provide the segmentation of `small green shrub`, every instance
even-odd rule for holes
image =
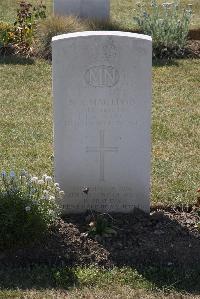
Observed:
[[[11,24],[4,22],[0,22],[0,33],[4,32],[5,30],[9,30],[13,29],[13,26]]]
[[[112,227],[111,219],[108,214],[99,214],[95,216],[93,216],[93,220],[89,223],[89,226],[88,235],[92,237],[98,236],[103,237],[108,237],[116,234],[116,232]]]
[[[14,27],[10,24],[4,22],[0,22],[0,54],[8,54],[12,53],[12,48],[13,50],[12,44],[14,40]]]
[[[64,192],[60,190],[59,185],[53,182],[51,177],[44,175],[42,179],[38,179],[37,177],[33,177],[25,172],[23,172],[17,177],[13,171],[8,175],[4,171],[0,176],[0,249],[10,248],[14,246],[23,245],[33,242],[47,232],[48,228],[53,224],[58,217],[60,212],[58,201],[61,200]]]
[[[35,6],[34,6],[28,2],[24,1],[19,2],[19,7],[17,10],[17,18],[14,24],[14,31],[15,41],[16,47],[19,53],[23,53],[25,54],[31,51],[32,51],[31,47],[33,44],[37,28],[38,22],[41,19],[45,19],[46,17],[46,6],[42,4],[42,3]]]
[[[46,6],[41,3],[35,6],[25,1],[21,1],[19,4],[19,8],[17,9],[17,13],[16,20],[13,25],[0,22],[0,54],[17,54],[29,56],[33,53],[33,45],[35,41],[35,37],[39,20],[46,18]]]
[[[185,10],[181,9],[179,1],[177,1],[170,3],[163,3],[159,5],[156,0],[151,0],[151,6],[149,10],[142,3],[138,3],[139,10],[136,17],[134,19],[142,32],[145,34],[152,36],[153,42],[153,52],[154,56],[159,57],[164,57],[172,55],[180,55],[183,51],[185,45],[186,45],[192,13],[190,4]]]
[[[37,42],[37,49],[38,55],[46,59],[51,59],[51,45],[52,37],[58,35],[67,33],[83,31],[87,31],[89,28],[87,24],[76,17],[72,16],[65,17],[59,16],[53,16],[49,18],[40,23],[40,26],[38,27]]]

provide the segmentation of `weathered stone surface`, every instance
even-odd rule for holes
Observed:
[[[151,125],[151,88],[152,46],[151,37],[137,34],[117,32],[83,32],[58,36],[53,38],[53,82],[54,104],[54,135],[55,157],[55,176],[65,193],[64,208],[66,212],[82,212],[88,209],[106,212],[114,211],[127,212],[137,207],[149,212],[151,143],[150,129]]]

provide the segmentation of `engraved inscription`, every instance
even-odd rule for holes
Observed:
[[[63,208],[67,210],[73,209],[74,210],[78,209],[99,210],[97,209],[104,210],[113,210],[111,209],[116,208],[124,210],[124,211],[129,210],[133,210],[135,208],[139,208],[139,206],[138,205],[130,204],[123,204],[119,203],[121,204],[114,204],[116,205],[108,204],[109,205],[105,204],[63,204]]]
[[[70,112],[66,120],[64,120],[66,127],[77,129],[84,126],[87,127],[94,126],[98,126],[100,130],[109,127],[121,127],[122,125],[127,126],[131,125],[136,126],[138,125],[138,121],[135,117],[133,118],[136,100],[134,97],[123,99],[117,97],[106,98],[101,97],[91,98],[88,97],[83,100],[77,100],[75,101],[71,98],[66,99],[65,103],[67,112],[71,111]]]
[[[78,208],[82,209],[107,210],[113,210],[114,208],[119,209],[125,210],[132,209],[137,205],[131,203],[132,200],[135,200],[135,194],[132,187],[128,186],[106,186],[94,185],[89,187],[89,192],[86,196],[82,191],[82,186],[71,186],[71,190],[66,192],[66,197],[73,203],[67,204],[66,209],[74,209]],[[75,203],[78,202],[78,204]]]
[[[105,147],[104,136],[104,130],[101,130],[100,133],[100,146],[98,147],[88,147],[86,148],[86,152],[98,152],[100,155],[100,176],[99,180],[102,181],[106,180],[105,179],[105,175],[104,166],[105,160],[104,158],[105,152],[118,152],[118,147]]]
[[[106,66],[102,65],[103,66],[95,66],[91,67],[86,71],[85,76],[85,80],[88,85],[95,87],[112,87],[116,85],[118,83],[119,79],[119,73],[114,67],[110,66]]]

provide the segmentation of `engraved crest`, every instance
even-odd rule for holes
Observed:
[[[85,76],[85,80],[88,85],[95,87],[112,87],[116,85],[118,83],[119,79],[119,73],[114,67],[110,66],[100,65],[102,66],[95,66],[91,67],[86,71]]]
[[[117,58],[118,54],[117,48],[114,43],[112,39],[108,39],[106,43],[103,47],[104,54],[106,59],[108,60]]]

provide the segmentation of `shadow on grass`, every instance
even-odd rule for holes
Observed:
[[[38,265],[31,265],[25,268],[23,267],[14,268],[10,267],[4,268],[0,267],[0,290],[7,289],[14,290],[19,289],[24,290],[33,288],[38,290],[42,289],[57,288],[62,288],[67,289],[77,284],[77,279],[76,275],[73,270],[69,268],[55,267],[50,267],[43,265],[42,266]]]
[[[153,66],[158,68],[158,67],[173,66],[179,66],[179,62],[178,59],[153,59]]]
[[[33,58],[28,58],[17,56],[12,55],[8,56],[4,56],[0,55],[0,64],[13,65],[33,65],[35,63],[35,59]]]
[[[172,210],[166,213],[160,212],[156,213],[151,216],[147,215],[140,211],[127,220],[128,225],[124,225],[125,221],[119,219],[115,226],[122,228],[120,239],[121,245],[121,250],[117,250],[116,244],[117,240],[111,239],[111,243],[103,242],[102,245],[110,252],[110,258],[117,267],[129,267],[134,271],[136,270],[143,278],[157,288],[163,290],[174,290],[183,292],[187,292],[195,294],[200,294],[200,235],[198,231],[194,229],[195,221],[195,215],[191,220],[190,213]],[[189,224],[187,228],[187,223]]]
[[[140,281],[141,277],[145,281],[144,286],[152,286],[156,289],[167,290],[174,290],[180,292],[188,292],[194,294],[200,294],[200,234],[195,227],[198,218],[197,214],[190,209],[178,208],[169,208],[165,210],[156,212],[151,215],[146,214],[140,210],[136,210],[131,214],[112,214],[112,227],[117,231],[117,235],[109,238],[101,238],[97,240],[101,245],[109,254],[109,260],[111,264],[119,269],[128,268],[129,270],[124,279],[125,283],[131,286],[140,285],[134,281]],[[81,216],[74,218],[69,216],[71,222],[81,230],[83,226],[81,222]],[[138,275],[131,275],[137,271]],[[117,275],[113,281],[117,280]]]
[[[199,58],[199,57],[193,55],[195,54],[191,54],[191,56],[187,55],[184,57],[168,58],[170,59],[162,58],[164,59],[153,58],[153,60],[152,65],[157,68],[160,67],[173,66],[171,67],[175,66],[176,67],[180,65],[180,63],[179,62],[184,59],[188,59],[197,60],[198,62]]]
[[[112,225],[118,234],[105,238],[99,238],[95,240],[82,236],[91,220],[86,220],[92,214],[67,215],[58,228],[53,231],[52,237],[43,242],[41,248],[36,246],[29,249],[19,250],[4,258],[0,256],[0,288],[14,289],[18,288],[25,289],[57,288],[58,287],[67,289],[73,286],[94,286],[122,284],[136,288],[170,290],[200,294],[200,235],[192,223],[196,223],[195,216],[189,212],[173,210],[155,211],[151,216],[137,210],[130,214],[112,214]],[[96,265],[98,270],[90,270],[89,265]],[[76,271],[76,264],[83,270]]]
[[[155,266],[149,267],[138,267],[137,270],[145,279],[153,284],[156,288],[162,290],[167,291],[186,292],[195,295],[200,295],[200,265],[195,265],[197,267],[185,269],[173,267],[174,266],[168,267]]]

